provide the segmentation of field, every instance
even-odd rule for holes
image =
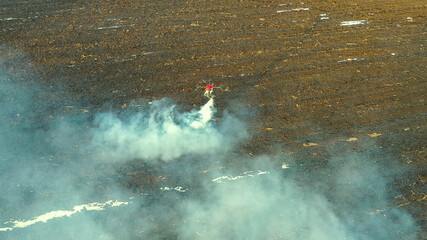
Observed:
[[[377,191],[387,193],[388,208],[372,210],[377,214],[394,207],[409,213],[419,227],[415,233],[418,239],[426,239],[426,134],[426,43],[427,3],[421,0],[391,1],[368,0],[354,1],[245,1],[241,0],[197,1],[93,0],[87,1],[49,0],[19,1],[3,0],[0,4],[0,68],[24,86],[36,85],[41,89],[33,97],[34,101],[50,103],[51,107],[41,107],[34,122],[46,122],[66,116],[125,111],[136,99],[152,102],[166,97],[172,99],[184,112],[199,108],[208,101],[203,95],[204,86],[209,83],[214,84],[216,114],[214,121],[220,122],[226,111],[242,121],[249,137],[237,144],[221,164],[197,164],[193,174],[205,175],[220,165],[235,172],[244,172],[262,156],[269,156],[271,164],[279,170],[284,162],[297,172],[293,178],[296,182],[310,189],[319,181],[327,185],[336,173],[330,166],[330,160],[344,152],[372,161],[380,173],[392,179]],[[182,157],[172,164],[148,164],[139,159],[124,163],[110,177],[119,179],[121,186],[135,193],[156,190],[165,180],[170,184],[191,184],[190,179],[184,180],[173,173],[175,167],[189,164]],[[332,205],[353,198],[348,194],[341,199],[330,196]],[[14,106],[14,102],[2,100],[0,105]],[[101,170],[92,174],[109,175]]]

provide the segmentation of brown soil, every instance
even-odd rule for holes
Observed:
[[[57,0],[20,1],[4,0],[0,4],[0,44],[19,50],[29,57],[42,78],[42,84],[50,88],[49,99],[60,104],[64,96],[70,96],[83,107],[90,106],[95,110],[107,103],[119,108],[133,99],[142,98],[150,100],[166,97],[174,99],[186,108],[201,106],[205,101],[201,87],[208,82],[224,89],[216,92],[216,105],[221,110],[227,108],[238,112],[232,103],[238,103],[256,114],[248,118],[252,140],[241,145],[241,152],[251,156],[266,153],[276,154],[279,149],[286,149],[286,153],[300,153],[315,165],[321,164],[329,146],[338,141],[346,141],[351,144],[367,140],[377,144],[386,153],[394,156],[411,169],[410,174],[396,180],[396,185],[402,192],[405,200],[396,203],[409,210],[425,230],[425,210],[426,137],[426,41],[427,3],[421,0],[393,1],[368,0],[354,1],[292,1],[286,7],[283,1],[187,1],[101,0],[79,1]],[[155,182],[157,177],[145,178],[146,171],[129,171],[127,176],[136,176],[140,185]],[[341,22],[366,20],[357,25],[341,26]],[[67,108],[65,99],[63,109]]]

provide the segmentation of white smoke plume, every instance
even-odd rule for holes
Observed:
[[[232,148],[235,143],[240,141],[247,137],[243,123],[227,115],[219,122],[212,122],[215,113],[214,100],[210,99],[207,103],[198,110],[186,112],[179,112],[176,105],[167,99],[155,101],[150,104],[147,109],[134,113],[129,116],[120,117],[112,113],[106,113],[96,116],[95,123],[98,127],[92,130],[93,138],[88,150],[99,154],[99,158],[110,161],[120,161],[132,159],[142,159],[147,161],[151,161],[159,159],[166,161],[175,159],[185,154],[203,154],[217,152],[226,152]]]
[[[2,58],[11,54],[1,54],[0,61],[0,165],[0,239],[84,239],[276,239],[315,240],[332,239],[417,239],[418,228],[410,214],[393,204],[391,167],[382,169],[378,164],[388,159],[374,144],[346,148],[347,142],[338,144],[324,160],[325,166],[316,165],[316,172],[302,155],[294,155],[293,163],[282,169],[282,163],[288,161],[287,156],[271,157],[255,158],[239,155],[238,143],[248,138],[244,123],[226,112],[217,119],[213,99],[199,109],[181,112],[178,104],[166,99],[143,104],[138,107],[90,115],[77,111],[64,114],[63,106],[46,106],[43,91],[29,84],[33,79],[31,70],[18,74],[10,69],[16,69],[16,59]],[[132,175],[132,168],[127,165],[135,160],[140,166],[148,162],[159,168],[172,169],[165,178],[165,185],[150,191],[136,191],[124,188],[118,177],[117,168],[126,167],[131,168],[125,175]],[[18,58],[20,63],[26,60]],[[237,166],[246,166],[244,170]]]
[[[409,214],[402,209],[395,206],[391,200],[394,196],[385,190],[385,186],[391,184],[392,178],[383,173],[374,162],[382,159],[374,155],[369,154],[370,149],[360,149],[359,153],[341,146],[339,153],[329,160],[328,168],[324,170],[326,177],[319,179],[308,177],[311,181],[306,182],[307,175],[302,168],[292,172],[288,170],[280,170],[280,165],[265,157],[260,159],[254,166],[263,166],[270,169],[277,169],[268,174],[264,174],[257,177],[247,177],[243,174],[241,178],[223,178],[235,180],[213,185],[208,183],[204,187],[204,191],[200,198],[183,201],[180,207],[184,214],[184,222],[181,226],[179,234],[182,239],[193,239],[197,237],[204,239],[285,239],[302,240],[311,239],[315,240],[342,239],[352,240],[361,239],[417,239],[416,233],[417,227]]]
[[[211,191],[205,199],[183,202],[184,210],[187,214],[184,219],[185,223],[181,229],[183,239],[193,239],[199,235],[204,239],[314,239],[320,240],[333,239],[345,239],[345,228],[333,211],[331,205],[323,196],[299,190],[297,185],[290,181],[284,181],[276,176],[266,176],[262,178],[247,179],[214,187],[210,187]]]

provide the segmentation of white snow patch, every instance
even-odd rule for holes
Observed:
[[[340,63],[342,62],[355,61],[362,61],[367,59],[364,58],[350,58],[348,59],[347,59],[336,61]]]
[[[248,171],[241,174],[243,175],[235,176],[223,176],[213,179],[212,182],[218,183],[222,183],[225,181],[223,180],[232,181],[249,177],[254,177],[260,175],[270,174],[270,172],[266,171],[257,170],[259,171],[256,173],[252,172],[254,171]]]
[[[310,9],[308,8],[297,8],[295,9],[281,10],[277,10],[276,13],[280,13],[291,12],[308,11]]]
[[[37,16],[32,16],[24,18],[12,17],[4,18],[0,18],[0,21],[10,21],[21,20],[32,19],[36,19],[39,17]]]
[[[117,26],[113,26],[101,27],[95,28],[98,30],[113,29],[117,29],[121,27],[119,26],[115,25]]]
[[[189,189],[186,189],[180,186],[176,186],[178,187],[161,187],[160,190],[163,191],[170,191],[174,190],[182,193],[186,192]]]
[[[84,211],[84,210],[89,211],[101,211],[106,209],[106,207],[117,207],[123,205],[128,205],[130,202],[123,202],[110,200],[104,203],[96,202],[79,205],[73,207],[73,210],[62,210],[52,211],[41,215],[34,218],[30,220],[16,221],[9,221],[4,224],[13,224],[9,227],[0,228],[0,231],[8,231],[12,230],[16,228],[25,228],[31,225],[41,222],[46,223],[46,222],[55,218],[69,217],[74,214]]]
[[[282,164],[282,169],[288,169],[289,167],[284,161]]]
[[[358,20],[356,21],[344,21],[340,23],[341,26],[345,26],[360,25],[364,25],[370,23],[365,20]]]

